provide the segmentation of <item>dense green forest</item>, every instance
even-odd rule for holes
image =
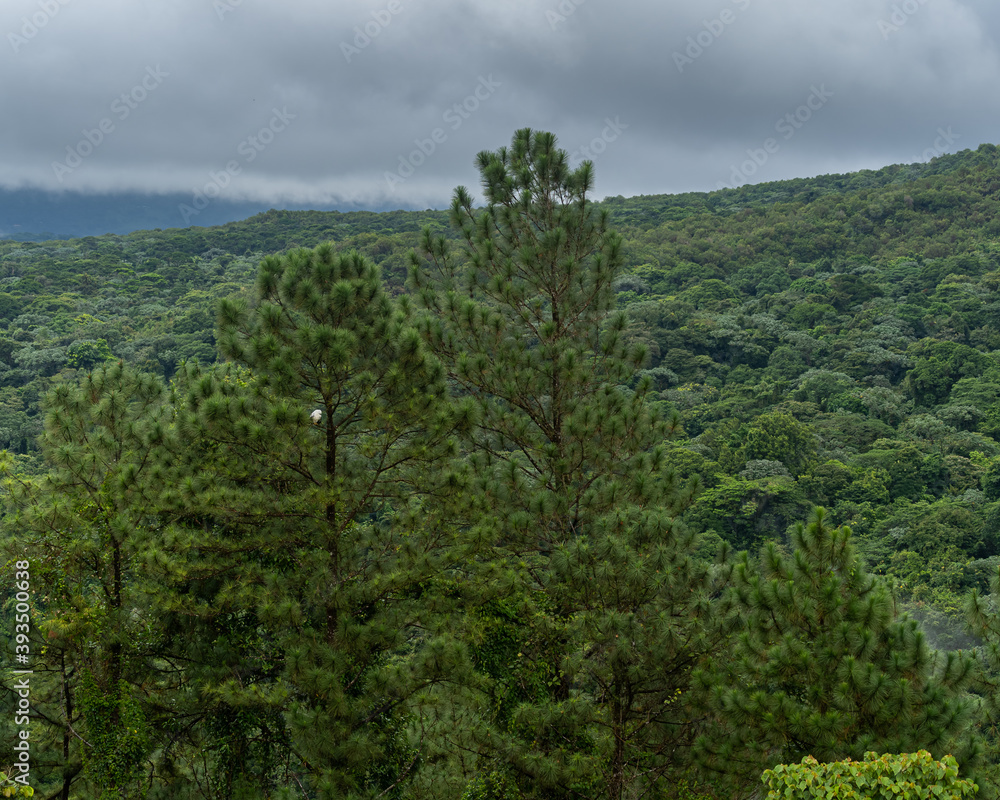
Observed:
[[[477,158],[485,207],[459,187],[450,212],[270,212],[223,226],[36,243],[0,241],[0,449],[4,450],[5,703],[0,766],[16,763],[16,645],[31,650],[31,777],[37,796],[66,798],[710,798],[754,796],[764,769],[812,755],[821,760],[918,750],[954,755],[987,797],[999,789],[1000,618],[990,595],[1000,568],[1000,149],[992,145],[919,164],[693,194],[592,200],[593,165],[571,170],[550,134],[519,131],[509,147]],[[30,584],[32,617],[19,641],[14,587]]]

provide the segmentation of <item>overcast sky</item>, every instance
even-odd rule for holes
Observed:
[[[478,190],[475,153],[507,144],[521,126],[552,131],[577,162],[589,154],[596,166],[597,196],[671,193],[907,163],[1000,140],[1000,4],[992,0],[360,0],[3,0],[0,4],[0,186],[97,191],[181,192],[269,202],[358,203],[379,207],[445,207],[456,184]]]

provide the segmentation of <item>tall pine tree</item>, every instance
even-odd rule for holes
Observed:
[[[262,707],[283,713],[288,729],[288,747],[317,797],[361,797],[397,793],[419,763],[420,751],[408,734],[407,700],[420,688],[451,676],[457,657],[434,638],[436,582],[459,557],[453,529],[442,522],[444,502],[461,484],[452,468],[454,430],[468,416],[447,399],[444,372],[382,288],[377,268],[355,252],[341,253],[326,245],[262,261],[254,302],[224,301],[219,314],[219,345],[231,363],[208,372],[188,365],[177,380],[178,427],[185,446],[164,501],[185,517],[161,542],[160,557],[181,593],[198,583],[203,600],[190,599],[192,614],[238,616],[252,621],[261,652],[272,653],[272,667],[222,680],[210,691],[233,708]]]
[[[464,245],[455,253],[444,238],[425,232],[421,256],[412,255],[411,281],[422,308],[421,332],[445,363],[458,393],[477,402],[478,420],[467,447],[492,546],[477,578],[483,604],[470,615],[470,635],[480,672],[487,677],[493,715],[468,745],[484,756],[474,794],[496,793],[506,785],[523,797],[623,796],[654,783],[679,763],[690,735],[678,699],[707,643],[697,615],[704,606],[706,571],[691,559],[692,537],[681,530],[675,517],[688,496],[667,468],[662,443],[677,427],[659,418],[648,403],[649,381],[633,382],[646,353],[625,340],[626,315],[615,311],[613,283],[622,270],[621,239],[589,199],[594,174],[589,161],[572,171],[553,134],[521,129],[509,147],[477,156],[486,205],[478,211],[465,187],[456,189],[450,215]]]
[[[32,730],[36,751],[42,758],[38,778],[58,778],[59,796],[68,799],[82,780],[90,797],[142,797],[144,783],[156,769],[149,755],[157,744],[152,733],[162,709],[162,696],[178,683],[171,670],[154,667],[162,653],[157,614],[148,599],[148,583],[136,564],[151,527],[156,528],[153,454],[169,436],[164,386],[153,376],[140,374],[120,363],[109,363],[86,375],[79,384],[59,383],[45,399],[46,417],[41,447],[49,469],[41,478],[30,479],[9,474],[5,483],[7,505],[5,550],[9,557],[29,560],[33,591],[41,613],[32,621],[45,637],[32,648],[33,668],[50,679],[44,683],[48,691],[32,694],[37,714]]]
[[[967,729],[972,705],[964,691],[974,672],[968,655],[931,651],[916,621],[898,615],[886,585],[866,571],[851,542],[850,529],[830,527],[821,508],[806,525],[799,524],[792,533],[793,554],[789,555],[772,543],[763,548],[758,566],[745,557],[734,568],[729,606],[731,630],[730,647],[711,669],[699,673],[699,687],[706,692],[705,710],[718,721],[698,742],[702,763],[710,771],[729,776],[744,788],[758,786],[762,770],[779,763],[792,763],[810,754],[821,761],[861,759],[866,751],[897,753],[926,749],[937,757],[949,753],[971,767],[980,748]]]

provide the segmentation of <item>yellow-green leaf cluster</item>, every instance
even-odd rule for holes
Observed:
[[[768,789],[767,800],[818,798],[829,800],[848,800],[866,798],[883,798],[895,800],[960,800],[978,792],[978,786],[970,780],[958,778],[958,764],[953,756],[947,755],[937,762],[928,751],[921,750],[915,753],[879,755],[873,752],[866,753],[863,762],[847,760],[820,764],[813,756],[806,756],[799,764],[779,765],[764,772],[762,778]]]

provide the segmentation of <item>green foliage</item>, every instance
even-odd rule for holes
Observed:
[[[434,635],[443,606],[441,574],[461,557],[455,531],[442,520],[447,498],[463,486],[453,465],[453,434],[469,416],[447,399],[444,371],[383,289],[376,266],[355,252],[340,253],[328,245],[262,261],[254,304],[230,300],[220,305],[219,342],[233,363],[208,371],[186,364],[176,383],[174,399],[181,441],[177,455],[167,461],[170,478],[162,500],[178,519],[158,541],[161,563],[152,565],[174,582],[175,599],[207,622],[223,613],[248,618],[257,670],[252,679],[213,675],[212,694],[226,706],[258,708],[262,718],[281,714],[287,727],[287,743],[276,739],[275,768],[288,753],[318,798],[398,792],[419,765],[420,752],[409,739],[407,705],[414,694],[461,671],[463,654]],[[248,748],[236,776],[257,768]],[[266,768],[267,780],[291,781],[287,765],[278,777]],[[189,605],[193,588],[205,604]]]
[[[617,798],[666,782],[693,734],[681,697],[695,661],[710,646],[700,616],[705,603],[707,568],[692,558],[696,540],[675,519],[690,499],[667,468],[662,442],[678,430],[658,416],[650,404],[651,379],[641,379],[626,389],[645,360],[644,347],[626,342],[627,317],[613,310],[615,282],[622,265],[620,238],[609,226],[609,217],[587,201],[594,175],[589,161],[573,171],[551,133],[518,130],[509,147],[477,157],[488,205],[478,212],[464,187],[456,190],[451,217],[465,245],[457,257],[444,239],[427,233],[422,243],[427,265],[414,255],[410,275],[425,313],[419,322],[425,338],[444,359],[451,379],[478,404],[477,420],[466,447],[486,513],[481,523],[490,542],[476,579],[488,591],[470,634],[489,705],[482,732],[469,744],[492,769],[475,786],[478,793],[514,787],[522,797],[553,797],[592,793]],[[497,591],[513,594],[519,625],[511,625],[491,597]]]
[[[150,681],[150,671],[157,655],[158,635],[153,629],[146,592],[149,585],[134,569],[155,505],[151,481],[151,451],[165,442],[164,387],[155,377],[141,374],[113,361],[87,375],[79,384],[61,383],[46,397],[46,424],[41,444],[49,472],[39,478],[22,475],[6,460],[6,504],[4,550],[8,557],[31,560],[32,587],[41,601],[33,626],[46,636],[33,650],[38,670],[50,676],[32,700],[42,712],[32,731],[56,753],[52,765],[40,772],[48,780],[61,771],[66,790],[82,776],[98,791],[136,793],[138,767],[151,744],[144,729],[148,707],[170,681],[167,670],[158,671],[158,679]],[[73,731],[85,728],[93,738],[90,745]],[[82,758],[88,764],[84,776],[77,767]]]
[[[23,785],[3,772],[0,772],[0,796],[7,797],[30,797],[34,796],[34,787]]]
[[[990,146],[916,165],[700,194],[591,200],[593,169],[570,170],[552,135],[519,131],[510,147],[479,156],[487,206],[476,209],[462,190],[450,212],[335,213],[274,211],[231,225],[54,242],[0,242],[0,447],[8,448],[5,553],[31,555],[40,596],[35,648],[45,656],[33,687],[40,748],[59,756],[32,769],[39,793],[98,795],[99,774],[127,768],[84,755],[89,715],[108,754],[120,737],[126,762],[139,757],[113,715],[142,714],[150,795],[242,797],[306,790],[428,798],[472,792],[522,796],[693,792],[690,747],[697,735],[760,716],[758,699],[788,696],[766,710],[777,729],[828,693],[838,714],[853,696],[810,661],[773,678],[734,632],[757,616],[752,594],[714,604],[727,570],[706,565],[721,543],[750,548],[769,540],[787,569],[791,526],[817,501],[831,508],[825,525],[853,527],[866,562],[938,647],[976,647],[958,623],[966,592],[976,588],[982,614],[1000,540],[1000,303],[999,148]],[[885,675],[884,648],[903,659],[937,661],[945,706],[962,664],[918,646],[917,630],[899,616],[868,655]],[[689,677],[724,645],[746,704],[704,712]],[[995,668],[986,659],[978,686],[988,744]],[[80,702],[86,673],[117,705]],[[761,761],[734,744],[731,766],[744,776]],[[743,621],[723,613],[727,601],[744,609]],[[813,588],[804,571],[790,597]],[[808,735],[830,732],[824,716]],[[416,246],[430,264],[407,258]]]
[[[1000,554],[1000,542],[995,531],[986,531],[980,518],[965,504],[936,503],[926,514],[920,516],[896,541],[899,548],[913,550],[927,558],[937,552],[956,548],[966,555],[975,558],[985,558]]]
[[[767,799],[790,798],[801,800],[808,798],[883,798],[887,800],[958,800],[976,795],[979,788],[972,780],[958,778],[958,762],[949,754],[936,761],[930,753],[922,751],[897,755],[866,753],[863,761],[845,761],[821,763],[811,756],[805,757],[799,764],[779,765],[764,772],[762,778],[768,789]]]
[[[1000,570],[994,562],[991,571],[988,594],[975,587],[966,598],[964,611],[967,628],[982,643],[975,649],[980,668],[976,675],[975,688],[981,699],[980,715],[977,723],[987,743],[989,769],[984,769],[982,782],[988,785],[992,792],[1000,791],[996,768],[1000,746],[996,733],[1000,722],[1000,611],[997,607],[997,599],[1000,595]]]
[[[67,361],[70,367],[88,370],[105,361],[113,359],[114,357],[105,339],[99,339],[95,341],[89,340],[78,340],[67,348]]]
[[[860,757],[871,748],[894,753],[926,748],[936,753],[960,752],[975,760],[978,746],[963,732],[973,704],[963,692],[974,672],[971,659],[960,653],[933,654],[915,620],[897,616],[886,585],[865,571],[853,547],[850,530],[829,527],[820,508],[807,525],[798,525],[791,536],[794,552],[788,555],[772,544],[763,549],[759,566],[745,559],[736,565],[729,602],[734,630],[727,655],[698,676],[707,708],[722,724],[698,740],[706,768],[732,773],[776,758],[791,761],[811,753],[825,760]]]
[[[784,464],[793,475],[799,475],[805,470],[816,452],[815,434],[808,427],[787,414],[778,412],[763,415],[754,421],[743,438],[743,444],[739,451],[739,458],[746,461],[761,459],[778,461]]]
[[[84,729],[87,746],[84,752],[84,769],[93,786],[100,791],[100,799],[145,797],[143,784],[145,761],[150,748],[146,719],[137,702],[131,698],[128,685],[123,682],[117,687],[99,687],[89,671],[84,676],[77,694],[85,722]]]
[[[967,345],[949,341],[928,342],[924,341],[911,346],[908,354],[916,361],[914,366],[907,375],[907,385],[917,403],[921,405],[934,405],[947,398],[955,384],[961,379],[984,372],[992,363],[986,356]]]
[[[503,772],[492,772],[484,775],[478,775],[470,782],[461,796],[461,800],[515,800],[518,796],[516,788],[512,785],[512,781]]]
[[[761,541],[778,537],[810,510],[810,502],[797,483],[789,475],[778,473],[754,477],[753,471],[748,472],[748,464],[739,477],[719,476],[715,485],[704,490],[697,498],[685,516],[685,520],[695,529],[716,531],[735,549],[744,549],[758,545]],[[781,462],[763,462],[784,467]]]

